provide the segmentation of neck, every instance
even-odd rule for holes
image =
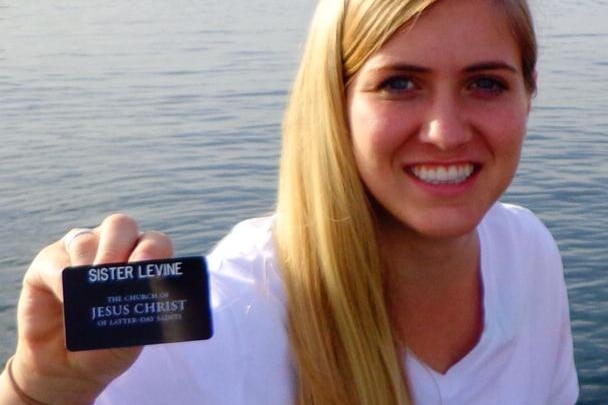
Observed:
[[[395,283],[416,286],[430,285],[436,288],[443,285],[449,285],[460,280],[465,276],[477,272],[479,257],[479,242],[476,230],[472,230],[464,235],[445,237],[434,237],[421,235],[410,229],[403,226],[385,226],[380,229],[380,240],[381,252],[387,271],[386,277],[389,287]]]
[[[381,251],[386,267],[385,282],[387,305],[398,339],[430,367],[439,372],[443,373],[467,354],[477,343],[483,330],[483,290],[479,270],[479,239],[475,230],[457,237],[434,238],[421,236],[407,229],[380,229],[379,235]]]

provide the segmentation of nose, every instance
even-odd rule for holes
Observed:
[[[428,111],[420,136],[422,142],[430,144],[443,151],[447,151],[456,149],[470,141],[472,138],[472,132],[465,112],[458,100],[451,97],[437,97],[432,103]]]

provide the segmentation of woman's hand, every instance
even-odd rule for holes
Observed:
[[[140,233],[136,222],[124,215],[116,214],[105,219],[99,227],[86,232],[80,232],[70,242],[68,236],[44,248],[33,261],[25,276],[18,307],[18,336],[17,349],[12,365],[14,379],[18,386],[29,396],[47,404],[91,404],[97,395],[115,378],[127,369],[136,359],[142,348],[127,348],[74,352],[66,352],[62,311],[63,294],[61,279],[61,271],[68,266],[157,259],[172,257],[172,246],[168,236],[155,232]],[[7,375],[3,375],[0,381],[0,388],[6,388]],[[4,398],[0,394],[0,405],[8,404]]]

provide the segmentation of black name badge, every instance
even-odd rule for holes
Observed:
[[[64,311],[66,346],[68,350],[74,351],[209,339],[213,334],[209,297],[209,284],[205,257],[185,257],[171,259],[72,267],[63,270]]]

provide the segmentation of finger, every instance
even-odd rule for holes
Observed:
[[[138,226],[134,220],[127,216],[122,214],[115,214],[106,218],[97,230],[99,233],[99,243],[97,252],[94,261],[95,264],[127,261],[132,251],[138,242],[139,234]]]
[[[94,261],[96,254],[99,241],[99,238],[96,230],[81,228],[75,228],[66,234],[63,239],[65,249],[68,254],[71,266],[76,266],[90,264]]]
[[[63,241],[60,240],[42,249],[38,255],[34,259],[24,277],[24,284],[34,288],[36,290],[49,291],[61,301],[63,296],[62,292],[61,271],[66,267],[71,265],[69,257],[66,253],[64,248]]]
[[[172,243],[169,237],[162,233],[154,231],[150,231],[141,234],[137,245],[129,257],[129,261],[137,261],[158,259],[171,257],[173,253]]]

